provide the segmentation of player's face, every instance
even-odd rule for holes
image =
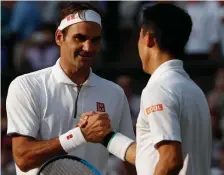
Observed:
[[[139,36],[138,45],[139,56],[140,56],[143,68],[144,71],[147,72],[147,67],[149,60],[149,56],[147,50],[147,42],[146,38],[147,36],[143,34],[143,30],[141,29]]]
[[[68,64],[78,70],[83,69],[89,69],[92,64],[94,60],[94,58],[98,53],[100,50],[101,30],[101,28],[99,24],[92,22],[79,22],[81,23],[74,24],[69,27],[68,30],[67,34],[63,40],[61,46],[61,54]]]

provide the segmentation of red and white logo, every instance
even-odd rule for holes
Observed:
[[[105,112],[105,104],[104,103],[96,102],[97,110],[99,112]]]
[[[73,135],[71,134],[67,136],[67,140],[71,139],[72,137],[73,139]]]
[[[73,13],[72,15],[70,15],[66,17],[68,23],[70,20],[76,19],[76,17]]]
[[[164,110],[163,109],[163,105],[161,104],[156,104],[158,105],[154,105],[152,106],[147,108],[146,111],[147,115],[153,112],[160,111]]]

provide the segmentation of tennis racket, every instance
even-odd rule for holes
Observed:
[[[37,174],[38,175],[102,175],[95,167],[88,162],[80,158],[74,156],[68,155],[60,155],[62,156],[57,156],[50,159],[43,164],[40,168]]]

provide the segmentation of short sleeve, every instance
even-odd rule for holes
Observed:
[[[154,90],[146,92],[144,95],[143,101],[144,111],[147,118],[146,120],[148,121],[152,138],[152,141],[154,145],[155,145],[160,142],[166,140],[173,141],[177,141],[181,142],[181,138],[180,123],[178,114],[179,112],[178,100],[176,96],[165,90],[165,88],[159,87],[158,88],[154,88]]]
[[[7,135],[11,135],[15,133],[22,135],[34,137],[36,138],[39,130],[39,118],[38,111],[39,113],[38,105],[38,101],[34,91],[34,85],[26,80],[27,79],[16,78],[10,85],[8,91],[8,93],[6,101],[7,117],[8,122]]]
[[[133,125],[131,117],[129,105],[126,97],[124,93],[123,94],[123,105],[122,107],[121,118],[119,126],[119,132],[128,137],[134,140],[135,140],[135,135],[133,129]]]

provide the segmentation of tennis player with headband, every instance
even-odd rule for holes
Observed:
[[[140,110],[136,126],[137,148],[135,151],[135,142],[126,148],[126,140],[124,135],[116,132],[112,132],[105,137],[103,144],[113,154],[120,158],[136,164],[137,175],[210,175],[211,155],[211,145],[212,141],[211,132],[211,122],[208,104],[205,96],[203,92],[191,79],[184,69],[181,59],[192,28],[192,21],[189,15],[182,9],[171,4],[159,3],[151,6],[147,5],[143,7],[140,16],[140,32],[138,44],[139,53],[144,71],[151,76],[146,86],[142,92]],[[90,115],[87,119],[82,119],[80,124],[85,127],[86,122],[91,118]],[[136,153],[136,161],[132,159]],[[92,116],[98,115],[94,113]]]
[[[11,82],[8,91],[6,106],[7,106],[8,128],[7,133],[12,136],[13,157],[16,164],[16,170],[18,175],[34,175],[42,164],[54,156],[62,155],[67,153],[84,159],[89,162],[104,174],[109,152],[101,143],[104,137],[113,130],[121,134],[120,140],[125,143],[123,148],[120,152],[120,157],[125,161],[125,151],[135,140],[128,102],[122,89],[114,83],[98,76],[92,72],[91,67],[94,58],[100,50],[101,31],[102,29],[100,12],[88,2],[71,2],[61,10],[61,20],[55,35],[56,42],[60,49],[60,57],[55,65],[45,69],[20,76]],[[87,125],[82,128],[76,126],[82,116],[89,116]],[[97,116],[95,112],[82,113],[88,111],[97,111]]]

